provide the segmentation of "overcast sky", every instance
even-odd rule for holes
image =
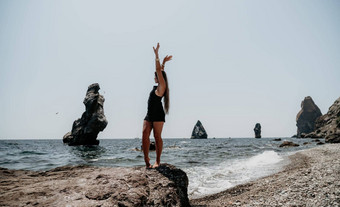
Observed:
[[[160,56],[173,55],[173,60],[166,66],[170,90],[170,113],[166,118],[163,133],[163,138],[189,138],[196,121],[200,120],[207,131],[209,137],[254,137],[253,128],[257,122],[261,123],[263,137],[291,136],[296,133],[296,115],[305,96],[311,96],[324,115],[340,94],[340,1],[287,0],[283,1],[227,1],[223,0],[205,1],[194,0],[190,1],[69,1],[0,0],[0,139],[29,138],[48,138],[61,139],[71,128],[74,120],[80,117],[86,107],[82,104],[88,85],[96,82],[100,84],[100,92],[105,97],[104,110],[109,123],[105,130],[99,134],[99,138],[130,138],[141,137],[143,120],[146,114],[148,95],[153,86],[154,58],[152,47],[160,42]]]

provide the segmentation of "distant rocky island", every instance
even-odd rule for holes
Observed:
[[[66,133],[63,138],[63,142],[71,146],[74,145],[99,145],[99,140],[97,138],[99,132],[105,129],[108,123],[104,114],[103,104],[105,100],[103,96],[98,93],[100,87],[98,83],[94,83],[89,86],[87,91],[86,96],[83,102],[86,108],[85,112],[82,115],[82,117],[74,121],[71,132]]]
[[[309,96],[308,96],[304,98],[304,99],[301,103],[301,109],[297,115],[296,118],[297,133],[297,137],[302,137],[303,135],[301,134],[306,134],[314,131],[315,129],[315,123],[316,121],[322,114],[318,106],[314,103],[313,99]]]
[[[255,134],[255,138],[261,138],[261,124],[260,123],[256,123],[254,130]]]
[[[199,119],[194,127],[192,132],[191,139],[207,139],[208,137],[208,135],[205,130],[201,122],[200,121]]]
[[[325,138],[325,141],[329,143],[340,143],[340,96],[333,104],[325,115],[320,116],[315,122],[315,129],[311,132],[307,134],[302,134],[301,138],[302,137],[309,138]]]

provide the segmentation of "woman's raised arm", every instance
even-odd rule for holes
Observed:
[[[162,72],[162,68],[160,63],[158,51],[160,47],[159,43],[157,43],[157,47],[155,49],[153,46],[153,48],[155,55],[156,60],[155,61],[156,67],[156,71],[159,84],[156,91],[156,95],[160,96],[161,98],[164,94],[166,89],[166,85]]]

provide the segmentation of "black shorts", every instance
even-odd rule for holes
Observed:
[[[165,116],[164,111],[163,113],[159,113],[154,115],[147,114],[145,118],[143,119],[149,122],[165,122]]]

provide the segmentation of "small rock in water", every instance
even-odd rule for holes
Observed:
[[[296,147],[300,145],[289,141],[285,141],[280,145],[278,146],[281,147]]]
[[[149,148],[150,151],[152,151],[156,150],[156,147],[155,142],[151,142]],[[141,152],[143,150],[143,146],[141,144]]]

